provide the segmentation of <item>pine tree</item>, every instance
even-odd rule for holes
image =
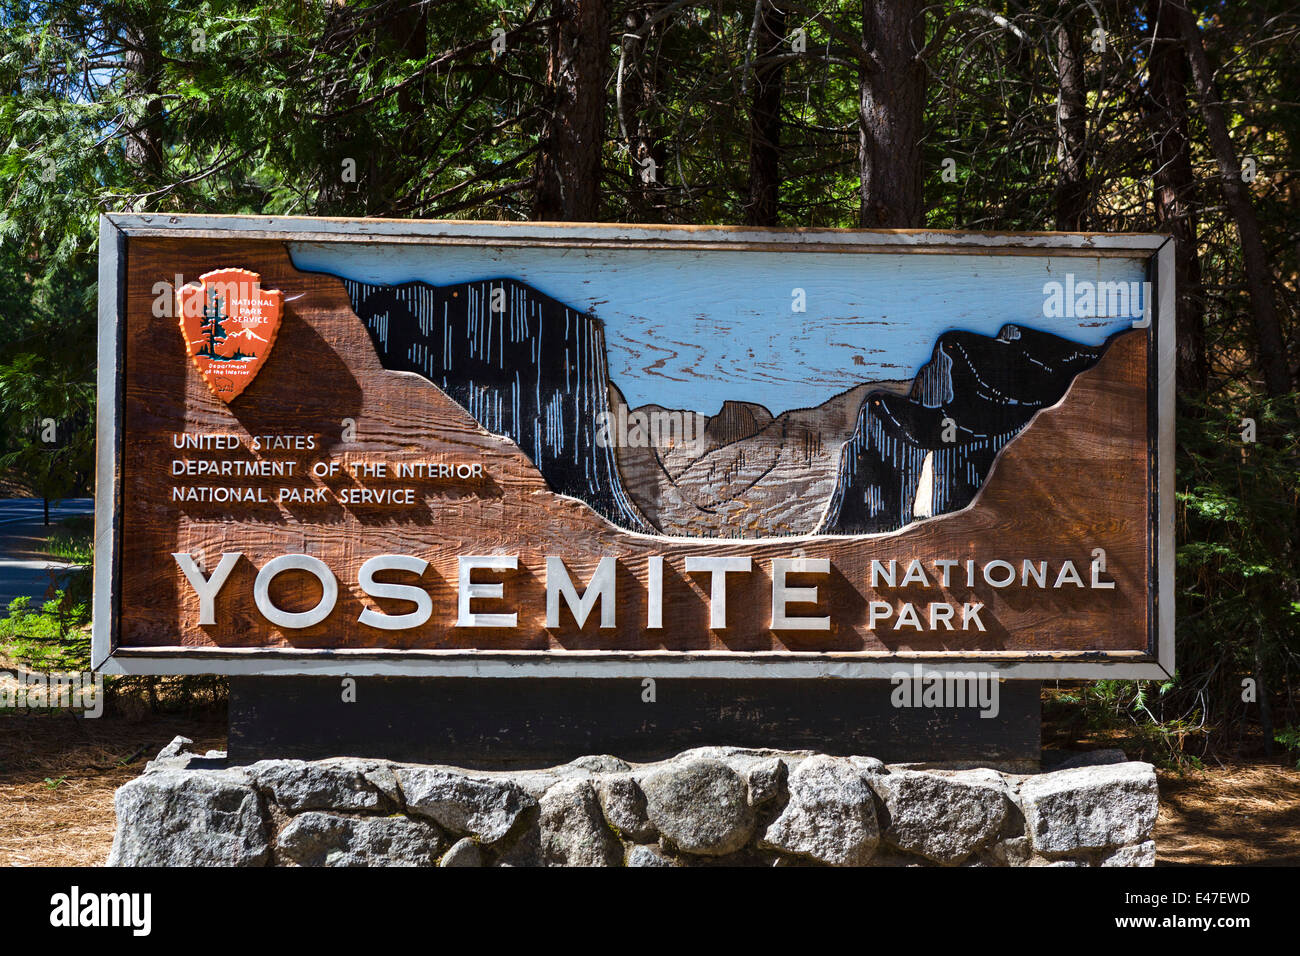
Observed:
[[[217,352],[217,347],[228,337],[222,319],[227,317],[222,314],[220,298],[213,293],[210,298],[206,299],[203,309],[203,321],[201,325],[201,331],[206,339],[204,347],[200,350],[200,354],[216,359],[225,358]]]

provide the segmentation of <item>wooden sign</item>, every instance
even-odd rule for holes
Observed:
[[[941,233],[115,215],[103,218],[94,660],[108,671],[578,676],[889,676],[915,664],[960,671],[994,667],[1007,677],[1162,677],[1172,672],[1172,246],[1160,236]]]

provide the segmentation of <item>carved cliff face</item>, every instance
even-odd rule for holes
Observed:
[[[1002,448],[1019,434],[1036,412],[1059,402],[1078,373],[1096,364],[1106,347],[1086,347],[1057,336],[1009,324],[994,338],[961,331],[946,332],[938,338],[931,360],[920,371],[908,396],[871,392],[862,404],[852,436],[844,447],[837,483],[821,530],[826,533],[855,534],[893,531],[917,519],[958,511],[972,502]]]
[[[638,531],[651,531],[624,490],[611,448],[597,441],[598,420],[608,409],[608,379],[603,331],[597,317],[577,312],[522,283],[502,279],[440,287],[417,282],[394,286],[377,286],[343,280],[355,312],[363,319],[385,368],[422,374],[468,411],[487,431],[510,438],[535,464],[555,492],[579,498],[616,525]]]
[[[389,286],[343,280],[385,368],[421,374],[467,410],[486,430],[511,439],[535,464],[553,491],[580,499],[619,528],[675,536],[746,538],[816,533],[869,534],[893,531],[916,520],[960,510],[973,500],[999,453],[1039,410],[1060,401],[1078,373],[1095,364],[1104,350],[1011,324],[994,337],[954,330],[940,335],[930,360],[911,381],[862,383],[815,408],[786,411],[779,416],[738,396],[710,416],[652,405],[629,410],[609,376],[602,323],[514,279],[490,279],[441,287],[418,282]]]

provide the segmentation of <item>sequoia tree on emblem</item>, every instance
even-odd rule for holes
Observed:
[[[186,284],[177,291],[177,312],[187,351],[203,379],[215,395],[229,404],[248,387],[264,365],[274,344],[282,317],[283,295],[280,291],[261,289],[259,273],[237,268],[227,268],[204,273],[199,282]]]

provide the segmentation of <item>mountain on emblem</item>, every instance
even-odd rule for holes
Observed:
[[[212,271],[202,275],[199,282],[187,284],[177,291],[177,312],[187,351],[203,379],[215,395],[228,404],[245,390],[264,365],[274,344],[283,313],[283,295],[280,291],[261,289],[259,274],[243,269],[231,268]]]

